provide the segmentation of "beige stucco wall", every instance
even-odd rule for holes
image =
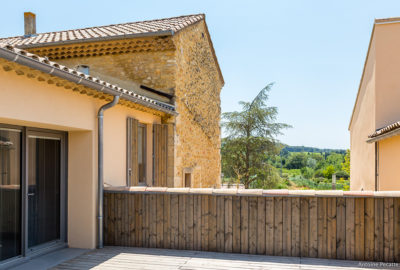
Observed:
[[[366,142],[368,135],[375,131],[375,87],[376,80],[375,43],[375,39],[372,39],[361,84],[350,127],[350,146],[351,150],[350,167],[350,190],[375,190],[375,146]]]
[[[400,64],[399,66],[400,60],[400,23],[390,23],[386,24],[376,24],[374,34],[376,41],[376,87],[377,91],[376,98],[376,128],[380,128],[396,122],[400,120],[400,108],[399,104],[400,98]]]
[[[395,190],[400,190],[399,170],[400,158],[400,136],[397,136],[379,141],[379,165],[378,190],[382,191]]]
[[[375,143],[367,144],[365,142],[370,134],[376,130],[400,120],[400,108],[399,104],[400,98],[400,55],[399,51],[400,43],[400,22],[392,22],[390,23],[376,23],[373,31],[370,50],[366,64],[364,77],[362,81],[358,101],[356,105],[350,129],[351,141],[351,189],[354,190],[375,188]],[[391,190],[400,188],[398,179],[397,160],[396,152],[399,153],[399,139],[396,137],[379,141],[378,169],[379,173],[377,190]]]
[[[9,63],[1,59],[0,64],[0,95],[7,98],[0,99],[0,123],[19,125],[42,128],[60,130],[68,132],[68,233],[68,243],[70,247],[89,248],[95,248],[96,244],[97,187],[97,111],[106,101],[93,98],[52,84],[48,84],[47,80],[39,81],[35,78],[24,76],[30,72],[27,68],[21,66],[20,73],[25,75],[17,75],[13,68],[7,72],[2,68]],[[114,185],[125,185],[126,161],[126,117],[131,116],[148,125],[148,130],[151,131],[151,123],[161,123],[160,117],[118,105],[106,111],[104,118],[104,166],[105,182]],[[148,161],[151,161],[151,139],[148,137]],[[148,180],[151,180],[151,166],[147,166]],[[42,73],[41,78],[49,78],[51,77]],[[147,136],[151,136],[149,131]]]

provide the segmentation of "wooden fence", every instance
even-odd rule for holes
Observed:
[[[104,201],[104,237],[106,245],[197,250],[287,256],[312,257],[336,259],[394,262],[400,262],[400,193],[370,192],[351,193],[347,192],[280,191],[196,189],[126,188],[127,189],[106,189]]]

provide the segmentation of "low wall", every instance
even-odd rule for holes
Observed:
[[[106,188],[104,198],[104,239],[106,245],[197,250],[286,256],[309,257],[336,259],[396,262],[400,262],[400,192],[354,192],[298,190],[246,190],[214,189],[164,188],[147,188],[143,187],[119,188]]]

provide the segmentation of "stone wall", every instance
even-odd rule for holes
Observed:
[[[174,94],[175,84],[176,63],[174,50],[166,50],[162,51],[138,52],[98,56],[88,56],[55,60],[58,62],[69,67],[74,68],[80,65],[88,65],[90,68],[90,74],[101,79],[129,90],[133,90],[140,94],[155,98],[166,102],[169,100],[156,95],[156,96],[149,92],[139,88],[138,85],[144,85],[169,94]]]
[[[220,91],[223,85],[213,54],[208,37],[208,31],[204,21],[200,21],[177,34],[174,38],[176,53],[177,72],[176,77],[176,107],[179,114],[176,118],[176,129],[175,186],[183,186],[183,171],[189,169],[193,170],[192,181],[192,187],[219,187],[221,166],[220,157]]]
[[[182,30],[173,36],[162,39],[164,45],[148,50],[146,46],[142,48],[135,48],[142,43],[150,44],[153,42],[148,38],[144,38],[142,42],[138,39],[121,43],[117,41],[106,45],[112,49],[112,53],[101,55],[96,55],[88,48],[102,48],[102,42],[83,44],[87,50],[85,55],[70,55],[70,58],[56,56],[55,61],[72,68],[81,65],[90,65],[90,74],[94,76],[129,90],[133,90],[146,96],[155,98],[165,102],[170,100],[141,89],[137,86],[142,84],[175,96],[176,111],[180,114],[174,119],[163,119],[163,123],[168,123],[169,144],[168,155],[169,164],[167,173],[169,186],[179,187],[184,186],[183,171],[192,173],[192,187],[219,187],[221,166],[220,155],[220,91],[223,85],[223,81],[213,55],[213,51],[205,21],[201,21]],[[132,42],[135,51],[125,52],[123,48],[118,51],[118,46],[127,46]],[[42,48],[31,50],[42,55],[48,53],[51,49]],[[55,47],[50,51],[71,51],[78,45],[71,45],[72,49]],[[154,38],[154,42],[159,43],[160,38]]]

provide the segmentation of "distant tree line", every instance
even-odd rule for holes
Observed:
[[[285,145],[276,140],[276,136],[280,134],[283,129],[291,127],[286,124],[276,122],[278,111],[276,107],[267,106],[268,94],[273,84],[267,84],[251,102],[238,102],[242,107],[241,111],[228,112],[223,114],[223,126],[228,136],[222,139],[221,146],[223,181],[233,183],[241,183],[247,188],[297,188],[330,189],[332,176],[335,173],[338,180],[337,187],[345,190],[349,188],[350,161],[350,150],[332,149],[321,149],[313,147],[297,146],[291,146]]]

